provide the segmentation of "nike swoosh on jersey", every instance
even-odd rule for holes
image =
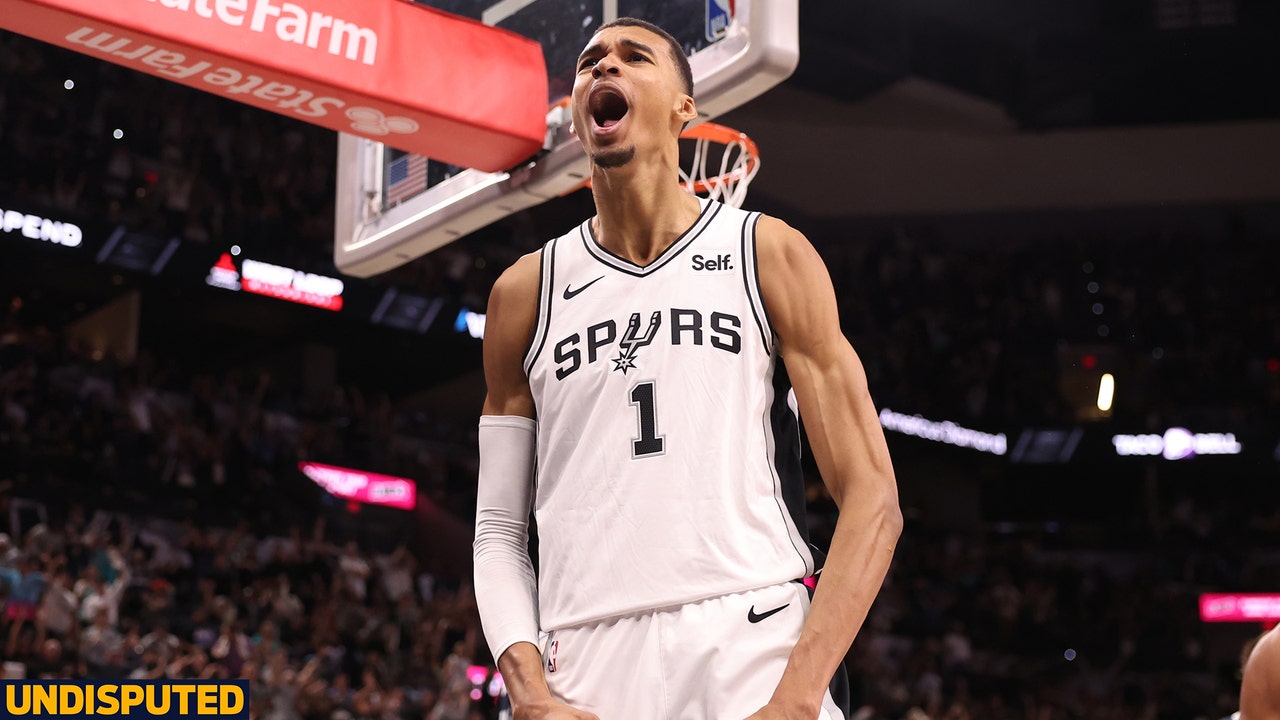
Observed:
[[[756,613],[753,605],[749,610],[747,619],[751,623],[757,623],[789,607],[790,603],[788,603],[774,609],[758,614]]]
[[[564,300],[569,300],[582,292],[595,283],[604,278],[604,276],[602,275],[576,289],[566,286],[563,294]]]

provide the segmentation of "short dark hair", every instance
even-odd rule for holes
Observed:
[[[669,53],[679,72],[683,83],[683,88],[686,94],[693,98],[694,84],[692,72],[689,60],[681,44],[669,33],[660,27],[650,22],[635,17],[622,17],[602,25],[597,29],[596,33],[612,27],[638,27],[649,31],[663,38],[669,46]]]

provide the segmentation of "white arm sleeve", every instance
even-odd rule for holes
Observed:
[[[487,416],[481,416],[478,433],[480,457],[474,552],[474,590],[485,637],[496,662],[510,645],[523,641],[538,645],[539,630],[535,576],[528,552],[528,520],[533,501],[536,424],[532,419],[516,416]]]

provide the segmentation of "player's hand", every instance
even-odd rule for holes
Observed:
[[[545,701],[513,707],[513,720],[601,720],[594,714],[580,710],[554,700],[545,700]]]

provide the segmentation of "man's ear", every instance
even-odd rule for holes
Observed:
[[[675,108],[675,113],[682,124],[686,125],[697,118],[698,114],[695,101],[691,96],[682,93],[677,100]]]

